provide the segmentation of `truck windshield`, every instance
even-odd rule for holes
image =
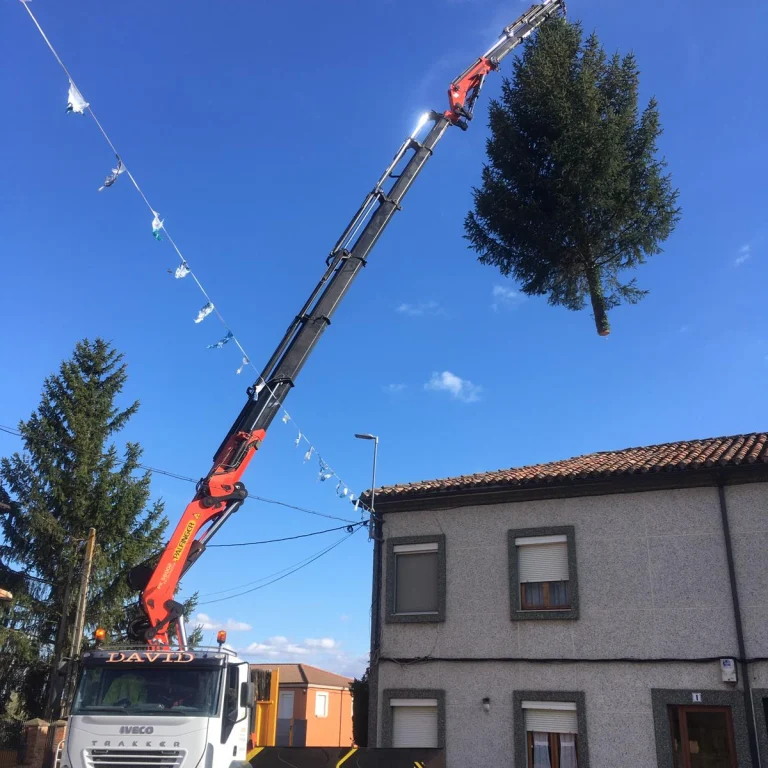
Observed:
[[[217,714],[221,676],[221,668],[164,668],[157,666],[139,668],[119,665],[119,667],[89,666],[84,669],[80,679],[72,711],[72,715],[103,714],[160,714],[194,716],[213,716]]]

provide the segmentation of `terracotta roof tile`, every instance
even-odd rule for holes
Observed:
[[[267,670],[280,669],[280,683],[288,685],[293,684],[315,685],[340,688],[347,688],[352,679],[303,663],[277,663],[273,664],[250,664],[251,669],[260,669]]]
[[[630,475],[671,471],[691,472],[714,466],[737,466],[745,464],[768,464],[768,434],[763,432],[725,437],[710,438],[595,453],[548,463],[447,478],[387,486],[377,489],[376,500],[395,501],[400,498],[413,498],[437,492],[441,493],[485,487],[508,487],[533,488],[583,479],[605,479]]]

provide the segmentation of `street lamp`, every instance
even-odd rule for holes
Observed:
[[[371,613],[371,659],[375,659],[375,654],[379,647],[380,625],[380,598],[381,586],[380,581],[382,554],[382,524],[375,512],[374,504],[375,500],[376,473],[378,446],[379,437],[368,433],[354,435],[356,439],[374,441],[369,528],[369,540],[373,539],[373,567]]]
[[[368,433],[360,434],[355,433],[354,437],[358,439],[375,441],[374,442],[371,494],[371,498],[370,507],[372,515],[375,517],[375,510],[374,503],[375,497],[376,475],[378,445],[379,437]]]

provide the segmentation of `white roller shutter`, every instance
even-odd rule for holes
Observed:
[[[406,706],[393,706],[393,737],[392,746],[396,748],[438,748],[438,725],[437,706],[424,706],[422,701],[417,705],[412,705],[410,703]]]
[[[545,543],[533,543],[537,539],[517,539],[518,565],[520,583],[560,581],[568,581],[569,577],[568,568],[567,541],[549,541]],[[549,539],[560,538],[562,537],[547,537]]]
[[[523,702],[522,706],[525,712],[525,719],[526,731],[553,733],[578,733],[578,725],[576,707],[575,703],[565,702]]]

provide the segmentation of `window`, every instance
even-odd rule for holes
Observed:
[[[576,702],[556,702],[522,701],[524,715],[528,761],[527,768],[578,768],[578,727]]]
[[[709,768],[736,768],[732,715],[729,707],[686,706],[668,706],[672,744],[672,763],[675,768],[698,768],[703,765]]]
[[[328,715],[329,693],[325,692],[316,692],[315,712],[316,717],[326,718]]]
[[[585,697],[584,693],[579,691],[523,691],[515,690],[513,696],[515,765],[527,768],[589,768]]]
[[[381,746],[385,748],[443,748],[445,743],[445,691],[437,689],[385,689],[381,695],[382,739]]]
[[[546,619],[578,619],[578,606],[575,561],[574,532],[572,526],[546,529],[509,531],[510,564],[510,585],[513,620],[525,618]]]
[[[518,549],[519,577],[521,593],[521,605],[524,610],[554,610],[570,608],[567,542],[565,534],[547,537],[521,537],[515,539],[515,544]]]
[[[392,747],[397,748],[436,748],[438,744],[438,703],[436,699],[390,699],[390,705],[392,712]]]
[[[387,582],[387,621],[443,621],[445,600],[445,536],[395,538],[388,540]]]

